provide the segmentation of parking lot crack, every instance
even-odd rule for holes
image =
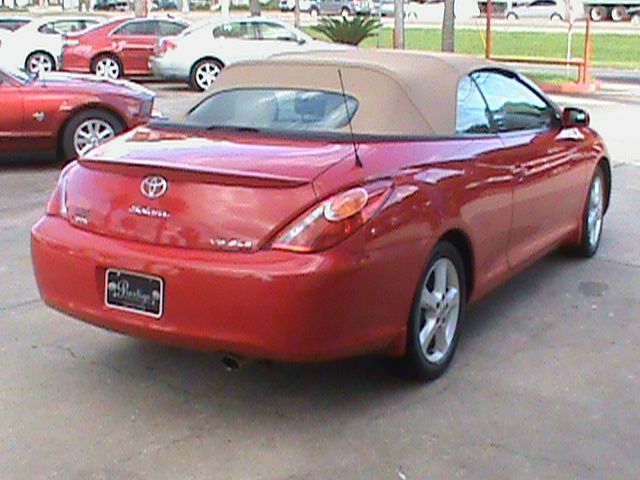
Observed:
[[[0,312],[5,312],[21,308],[27,306],[35,304],[40,302],[40,298],[38,297],[36,298],[30,299],[20,302],[12,304],[4,305],[0,305]]]

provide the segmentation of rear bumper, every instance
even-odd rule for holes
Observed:
[[[374,259],[368,262],[344,249],[322,254],[308,255],[271,251],[263,251],[249,254],[199,251],[156,246],[102,237],[72,226],[64,219],[44,216],[32,229],[32,260],[40,293],[46,303],[56,309],[100,327],[130,335],[188,348],[223,351],[250,357],[299,362],[325,360],[373,352],[401,355],[409,305],[397,298],[385,298],[385,293],[394,289],[380,284],[379,273],[388,268]],[[106,268],[114,268],[160,276],[165,280],[164,313],[160,320],[106,307],[103,301]]]
[[[188,67],[178,63],[169,61],[164,58],[151,57],[148,64],[150,69],[153,73],[154,76],[170,80],[188,80],[190,73]]]

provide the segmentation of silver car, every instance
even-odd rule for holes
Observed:
[[[265,59],[275,54],[300,52],[316,50],[331,50],[342,49],[346,47],[315,40],[303,32],[284,22],[262,17],[252,17],[227,20],[215,20],[192,26],[177,37],[159,38],[153,54],[149,61],[149,65],[155,76],[169,80],[178,80],[188,82],[192,89],[202,91],[207,89],[213,84],[224,67],[241,61]]]
[[[506,14],[506,20],[531,19],[544,19],[556,21],[563,21],[565,13],[564,5],[559,3],[554,0],[535,0],[530,3],[512,8]]]

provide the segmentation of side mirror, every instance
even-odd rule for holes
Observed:
[[[306,43],[306,39],[302,38],[303,37],[298,37],[296,40],[297,44],[300,45],[304,45]]]
[[[568,107],[563,110],[562,115],[562,125],[564,128],[585,127],[589,126],[590,122],[590,118],[588,113],[581,109],[572,107]]]

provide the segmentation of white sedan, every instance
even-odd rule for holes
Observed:
[[[316,50],[332,50],[349,48],[315,40],[303,32],[283,22],[271,19],[259,18],[245,18],[223,21],[214,21],[193,26],[176,37],[160,39],[150,60],[150,66],[155,76],[170,80],[178,80],[188,82],[193,89],[203,91],[212,86],[219,74],[225,66],[245,60],[262,60],[279,53],[291,53]]]
[[[100,23],[101,19],[92,17],[47,17],[37,18],[13,32],[3,32],[0,48],[0,65],[13,69],[24,69],[27,73],[46,72],[58,69],[63,43],[63,34],[80,31]]]

